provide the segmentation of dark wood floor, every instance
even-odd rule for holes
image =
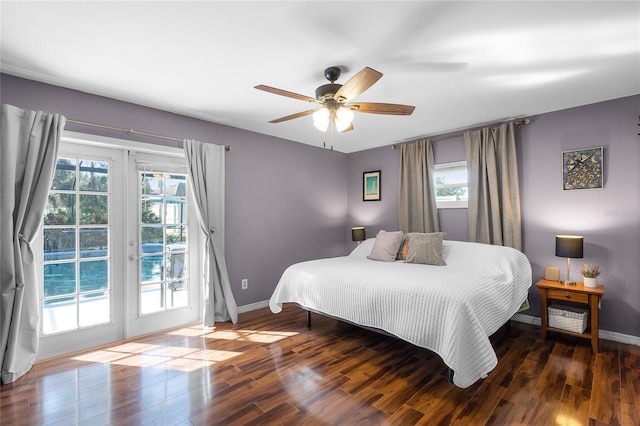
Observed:
[[[0,387],[0,424],[57,425],[213,425],[224,424],[347,425],[354,424],[499,425],[522,424],[549,425],[640,425],[640,347],[601,340],[599,354],[592,354],[588,341],[554,335],[551,341],[540,341],[538,327],[513,322],[510,335],[494,343],[500,362],[488,378],[462,390],[447,381],[447,369],[438,356],[401,341],[316,315],[311,331],[306,328],[304,310],[288,305],[281,314],[274,315],[266,308],[240,315],[239,324],[219,323],[214,332],[196,325],[122,342],[36,364],[32,371],[15,383]]]

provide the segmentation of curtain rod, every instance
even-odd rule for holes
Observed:
[[[151,133],[129,129],[113,126],[96,123],[73,119],[67,118],[67,122],[106,129],[125,132],[130,135],[139,135],[168,140],[182,142],[184,141],[184,139]],[[231,146],[225,144],[224,148],[227,152],[231,150]]]
[[[464,133],[470,131],[480,129],[488,126],[492,126],[498,124],[503,124],[501,123],[494,123],[486,125],[483,126],[475,127],[451,133],[443,134],[432,137],[421,137],[413,138],[404,142],[396,143],[392,145],[392,149],[398,149],[403,144],[412,142],[424,138],[428,139],[433,142],[452,138],[464,135]],[[513,122],[518,127],[530,124],[530,119],[526,118]]]

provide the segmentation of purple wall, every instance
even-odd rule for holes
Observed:
[[[397,194],[400,152],[388,146],[347,155],[115,100],[1,74],[0,100],[22,108],[62,113],[68,117],[161,134],[233,146],[227,156],[226,195],[226,256],[233,291],[240,306],[268,299],[283,270],[291,264],[301,260],[342,255],[355,246],[350,237],[350,227],[366,225],[368,238],[374,236],[377,230],[398,230]],[[544,266],[559,266],[565,276],[565,260],[554,257],[554,236],[559,233],[579,233],[585,237],[585,257],[581,262],[598,263],[604,271],[599,280],[606,285],[601,312],[601,329],[640,337],[640,190],[640,139],[637,135],[640,110],[640,95],[531,117],[533,123],[520,129],[518,141],[523,219],[524,249],[532,264],[535,283],[542,276]],[[603,146],[605,186],[603,190],[561,191],[561,151]],[[440,224],[448,239],[467,240],[467,215],[465,209],[440,210]],[[436,163],[465,159],[462,137],[434,142]],[[382,201],[362,202],[362,172],[382,170]],[[68,124],[68,130],[161,144],[158,140]],[[530,315],[539,316],[539,295],[532,287]],[[240,290],[240,281],[249,278],[249,290]],[[580,261],[574,261],[572,273],[575,278]]]
[[[226,158],[226,258],[232,288],[238,306],[268,300],[284,269],[295,262],[323,257],[344,255],[348,248],[344,240],[347,211],[347,189],[344,184],[347,179],[347,156],[340,153],[178,115],[111,99],[1,74],[0,102],[16,105],[20,108],[60,113],[70,118],[171,136],[189,138],[232,147]],[[130,137],[124,133],[68,124],[66,130],[96,134],[123,139],[180,146],[182,144],[138,136]],[[249,280],[249,290],[241,290],[241,281],[244,277]]]
[[[374,237],[379,230],[391,231],[399,229],[398,206],[398,195],[400,156],[400,149],[392,149],[392,145],[350,154],[348,158],[349,176],[348,186],[349,196],[349,215],[348,226],[365,226],[367,238]],[[439,219],[441,230],[446,230],[446,238],[450,240],[467,241],[467,209],[440,209],[439,214]],[[440,163],[465,160],[464,144],[461,137],[433,142],[435,162]],[[363,173],[371,170],[381,170],[382,189],[380,202],[362,201],[363,181]]]
[[[598,281],[606,285],[599,319],[601,329],[640,337],[640,199],[640,141],[638,123],[640,112],[640,95],[534,116],[530,125],[522,127],[517,135],[523,226],[524,251],[532,263],[534,283],[542,277],[545,266],[559,266],[563,278],[566,274],[566,260],[555,257],[555,235],[563,233],[584,235],[584,258],[572,261],[572,277],[579,278],[578,267],[584,263],[598,263],[604,271]],[[389,193],[398,185],[399,151],[383,147],[349,155],[349,226],[359,221],[372,230],[398,228],[397,195]],[[562,191],[561,151],[604,146],[604,190]],[[358,184],[362,171],[382,168],[383,184],[388,190],[383,194],[384,208],[362,202]],[[449,209],[439,211],[441,230],[447,233],[447,239],[467,240],[467,209]],[[434,142],[435,163],[464,160],[464,146],[462,136]],[[531,307],[527,314],[540,317],[540,298],[534,286],[530,292]]]

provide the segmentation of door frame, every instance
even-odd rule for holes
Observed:
[[[124,196],[122,209],[111,207],[110,214],[116,220],[121,220],[118,233],[112,224],[111,245],[121,244],[125,249],[118,259],[112,254],[112,272],[118,270],[123,271],[121,279],[115,279],[115,274],[111,274],[112,294],[112,318],[108,324],[44,336],[40,335],[37,361],[132,337],[146,332],[157,331],[179,325],[162,322],[158,323],[156,329],[143,331],[140,327],[131,327],[131,322],[138,319],[131,316],[132,308],[137,312],[137,299],[131,300],[128,282],[132,274],[130,264],[134,263],[127,258],[131,252],[128,241],[130,221],[124,213],[132,210],[130,192],[127,188],[127,183],[130,179],[129,153],[142,153],[155,154],[166,157],[184,158],[184,152],[181,148],[68,131],[64,131],[61,138],[60,156],[67,154],[77,155],[66,148],[67,144],[84,147],[105,148],[111,150],[113,155],[109,156],[113,164],[120,162],[119,170],[113,170],[111,194],[118,192]],[[203,241],[197,219],[189,220],[192,241],[190,285],[195,289],[195,300],[191,300],[188,308],[193,310],[191,322],[202,320],[202,274],[196,273],[202,263],[202,248]],[[34,253],[38,263],[38,292],[42,291],[43,275],[42,232],[38,232]],[[106,333],[96,334],[96,327],[112,328]],[[41,312],[42,308],[39,299],[38,305]],[[42,327],[42,319],[40,318],[40,331]],[[79,156],[86,155],[81,151]],[[95,157],[88,153],[88,157]]]

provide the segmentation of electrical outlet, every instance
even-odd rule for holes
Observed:
[[[242,279],[241,289],[242,288],[244,290],[248,289],[248,279]]]

